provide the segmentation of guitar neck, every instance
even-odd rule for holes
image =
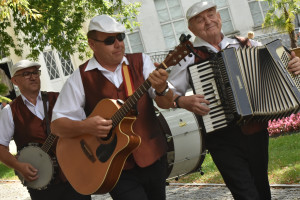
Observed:
[[[42,145],[41,149],[45,152],[47,153],[53,144],[57,136],[51,133],[50,133],[47,138],[43,145]]]
[[[133,107],[138,101],[148,90],[151,86],[149,79],[145,79],[147,80],[131,95],[117,112],[112,116],[113,126],[113,130],[121,121]],[[176,65],[181,60],[192,51],[190,50],[193,45],[190,43],[189,39],[191,36],[187,35],[189,36],[182,35],[180,38],[180,44],[176,47],[172,53],[169,53],[165,60],[155,69],[157,70],[161,68],[166,69],[170,66]]]
[[[112,128],[114,129],[133,107],[138,101],[148,90],[151,86],[151,84],[149,80],[147,78],[146,81],[141,85],[139,87],[126,101],[118,111],[112,116],[113,126]]]

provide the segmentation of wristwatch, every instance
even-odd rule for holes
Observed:
[[[178,103],[179,98],[183,96],[178,96],[175,98],[173,104],[174,102],[174,107],[177,108],[181,108]]]
[[[169,90],[169,88],[168,83],[166,87],[162,92],[157,92],[155,89],[155,94],[158,96],[165,96]]]

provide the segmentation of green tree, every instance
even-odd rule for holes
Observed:
[[[264,28],[274,28],[280,31],[288,32],[290,39],[292,48],[296,48],[297,47],[296,43],[295,28],[294,22],[296,14],[300,14],[300,8],[299,6],[300,0],[258,0],[261,1],[267,1],[269,5],[270,8],[267,13],[264,22],[262,26]]]
[[[10,99],[3,96],[2,95],[6,93],[7,93],[8,89],[8,87],[4,84],[0,82],[0,103],[5,102],[10,102],[11,100]],[[1,77],[0,80],[1,82]]]
[[[79,58],[83,60],[85,56],[90,56],[90,52],[86,50],[88,46],[85,33],[82,30],[82,24],[87,20],[98,14],[107,14],[116,18],[124,24],[128,30],[139,24],[135,20],[138,13],[138,8],[142,5],[139,3],[125,3],[121,0],[0,0],[0,49],[6,56],[10,55],[9,49],[13,48],[16,55],[21,56],[25,45],[29,46],[30,52],[27,58],[32,58],[36,60],[45,47],[50,46],[60,52],[65,57],[71,54],[79,53]],[[16,42],[7,32],[7,27],[12,27],[15,35],[17,37]]]

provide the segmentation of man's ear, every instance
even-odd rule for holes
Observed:
[[[91,49],[94,50],[95,46],[95,44],[93,40],[92,39],[88,39],[88,43]]]
[[[18,86],[18,82],[16,78],[17,77],[13,77],[12,76],[11,81],[14,85]]]

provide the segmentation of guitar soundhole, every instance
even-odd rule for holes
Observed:
[[[105,162],[110,158],[114,151],[116,147],[117,141],[117,135],[115,134],[112,141],[110,143],[106,144],[100,144],[96,151],[96,154],[99,160],[99,161],[104,163]]]

